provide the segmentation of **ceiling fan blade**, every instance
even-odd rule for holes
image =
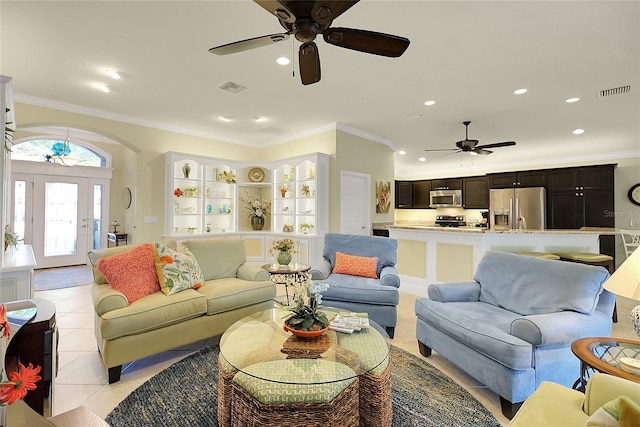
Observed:
[[[516,145],[516,141],[504,141],[506,142],[503,142],[488,144],[475,147],[478,149],[492,148],[501,147],[512,146]]]
[[[209,52],[219,55],[224,55],[231,54],[256,48],[265,46],[285,40],[289,39],[289,34],[285,33],[278,33],[239,41],[215,47],[209,49]]]
[[[429,152],[446,151],[461,151],[459,150],[454,148],[452,149],[426,149],[423,151]]]
[[[279,18],[282,21],[290,23],[295,23],[296,18],[292,12],[288,7],[284,5],[280,2],[275,0],[254,0],[255,4],[256,3],[272,14]]]
[[[309,42],[301,45],[299,51],[299,63],[301,80],[303,85],[307,85],[315,83],[319,81],[321,77],[320,62],[318,48],[314,42]]]
[[[408,47],[410,42],[407,38],[381,33],[371,31],[336,27],[327,29],[323,33],[324,40],[328,43],[336,46],[363,52],[378,55],[390,57],[398,57],[402,55]]]
[[[314,21],[319,24],[328,26],[335,19],[358,2],[360,0],[345,0],[323,1],[320,0],[315,2],[311,12],[311,16]]]

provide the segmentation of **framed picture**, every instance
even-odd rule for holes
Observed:
[[[391,196],[391,181],[380,181],[376,180],[375,185],[376,213],[388,213],[389,211]]]

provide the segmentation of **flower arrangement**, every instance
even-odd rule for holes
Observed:
[[[306,184],[305,184],[301,186],[301,191],[302,195],[306,197],[310,197],[311,195],[310,186]]]
[[[253,216],[261,218],[269,214],[270,204],[260,198],[255,198],[253,201],[249,201],[247,208],[250,212],[250,216]]]
[[[282,186],[281,184],[280,191],[281,195],[283,198],[286,197],[287,193],[289,190],[289,186],[287,184],[283,184]]]
[[[291,314],[285,319],[285,324],[292,329],[307,331],[317,331],[328,327],[330,321],[326,314],[319,310],[320,305],[322,301],[322,293],[326,291],[331,285],[324,283],[313,283],[310,277],[303,282],[296,285],[296,295],[294,298],[296,305],[290,308]]]
[[[274,241],[270,252],[273,256],[274,251],[283,251],[292,254],[298,252],[294,250],[295,244],[293,240],[289,238],[284,238],[286,239],[278,240]]]
[[[4,405],[9,404],[13,404],[16,400],[20,400],[25,397],[27,392],[36,388],[35,384],[42,378],[38,375],[41,369],[40,365],[35,367],[30,363],[26,368],[22,363],[18,363],[18,370],[15,372],[10,372],[6,381],[2,379],[2,370],[0,370],[0,404]],[[0,303],[0,339],[10,336],[10,324],[7,319],[6,314],[6,307]],[[4,364],[4,354],[0,354],[0,363]]]
[[[12,246],[14,249],[17,245],[19,240],[20,240],[18,235],[14,231],[10,230],[8,224],[6,227],[5,225],[4,236],[4,246],[5,250],[6,250],[8,246]]]

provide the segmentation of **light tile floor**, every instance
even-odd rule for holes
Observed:
[[[93,328],[93,310],[90,293],[91,285],[85,285],[71,288],[36,292],[34,296],[52,301],[56,305],[59,334],[59,371],[54,383],[53,416],[82,405],[83,404],[103,418],[129,394],[152,376],[184,357],[206,346],[217,342],[217,338],[129,363],[123,370],[122,379],[118,382],[109,386],[106,370],[97,351]],[[488,408],[500,422],[506,425],[508,420],[502,416],[498,396],[451,364],[435,353],[426,360],[456,381]],[[415,336],[415,326],[414,302],[417,297],[402,292],[398,309],[399,318],[392,344],[420,357]],[[628,313],[637,302],[619,299],[618,306],[620,321],[614,325],[613,336],[624,338],[638,339],[631,327]],[[284,295],[283,288],[279,294]]]

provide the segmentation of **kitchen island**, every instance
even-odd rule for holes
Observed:
[[[401,291],[420,296],[426,296],[427,286],[432,283],[445,282],[470,281],[484,253],[489,250],[513,252],[599,252],[601,235],[614,234],[616,229],[592,229],[570,230],[547,229],[503,230],[489,230],[477,227],[444,227],[415,224],[396,224],[389,227],[389,237],[398,239],[398,258],[397,267],[401,277]]]

